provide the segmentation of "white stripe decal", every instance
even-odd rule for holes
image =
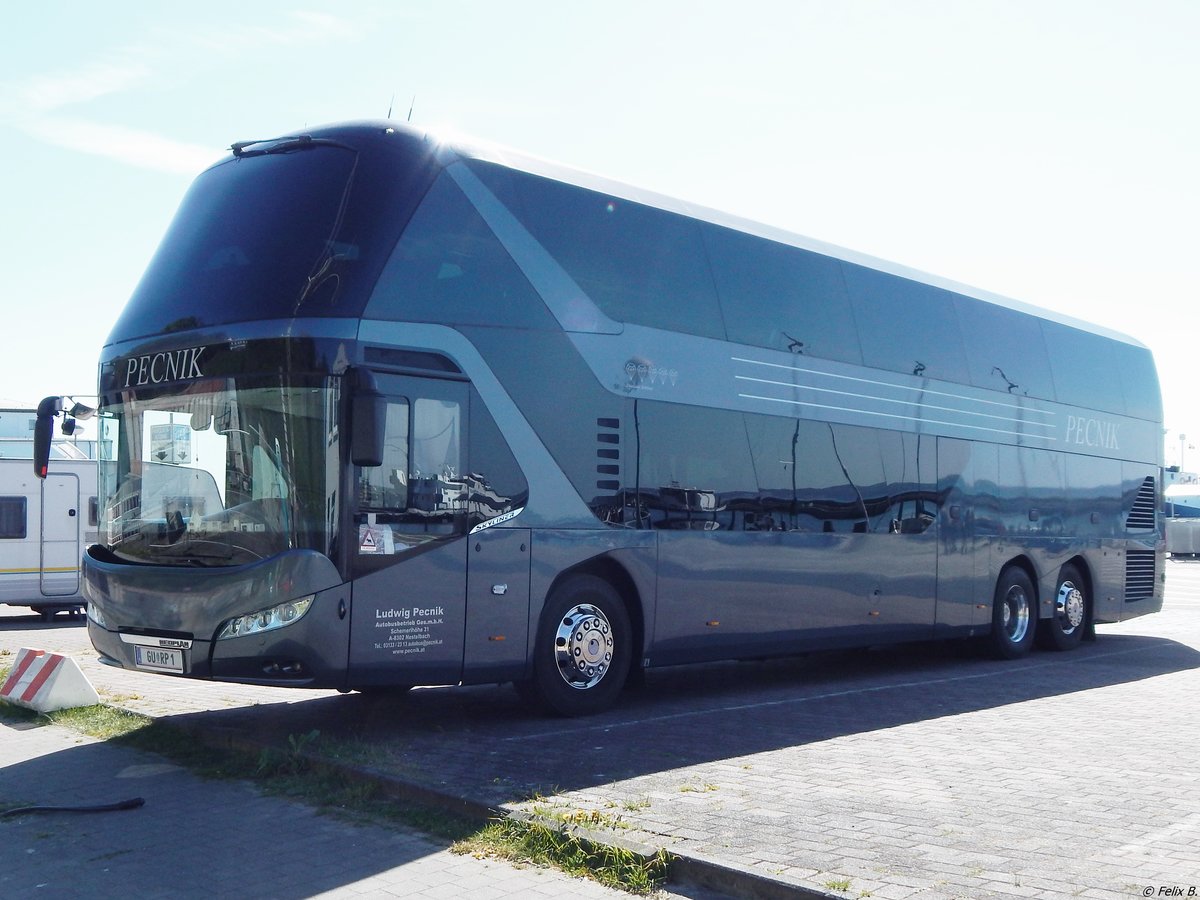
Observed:
[[[739,398],[787,404],[837,412],[844,412],[873,417],[914,422],[931,425],[940,425],[968,430],[1023,437],[1052,443],[1058,441],[1056,437],[1050,436],[1032,435],[1021,432],[941,420],[870,411],[855,407],[842,407],[787,399],[740,393]]]
[[[1046,410],[1025,408],[1015,404],[973,397],[930,389],[920,389],[893,382],[863,378],[795,366],[791,366],[739,357],[731,357],[732,361],[773,368],[810,375],[908,391],[919,391],[928,396],[939,396],[981,404],[991,405],[1032,414],[1054,417],[1056,413]],[[780,384],[791,384],[782,382],[772,382]],[[799,387],[802,385],[790,385]]]
[[[787,382],[748,375],[735,374],[734,380],[788,389],[794,396],[770,396],[739,392],[738,398],[834,412],[850,413],[884,419],[955,428],[989,434],[1023,438],[1057,444],[1058,438],[1054,433],[1037,434],[1057,429],[1054,421],[1027,421],[1028,417],[1036,416],[1051,420],[1056,416],[1052,411],[932,389],[756,360],[734,356],[730,361],[786,371],[821,378],[834,379],[859,385],[900,391],[908,396],[900,397],[820,386],[812,383]],[[911,408],[910,414],[885,412],[854,406],[797,399],[794,395],[799,392],[828,395],[834,398],[845,398],[847,403],[856,400]],[[979,407],[992,407],[987,411],[925,402],[927,398],[946,398]],[[991,420],[987,423],[973,424],[967,421],[953,421],[927,416],[929,412],[958,414],[974,421]]]
[[[911,400],[887,398],[875,395],[849,392],[804,385],[796,385],[739,375],[735,376],[736,380],[747,381],[833,395],[915,407],[926,410],[960,413],[964,415],[1007,422],[1021,422],[1013,417],[973,411],[954,407],[920,403]],[[1035,428],[1050,429],[1054,427],[1053,423],[1020,423]]]

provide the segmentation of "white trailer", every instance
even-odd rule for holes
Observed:
[[[1176,483],[1168,486],[1165,492],[1165,509],[1166,515],[1165,526],[1166,550],[1173,558],[1188,557],[1195,558],[1200,556],[1200,484],[1190,481],[1185,483]]]
[[[0,603],[30,607],[48,620],[61,610],[78,615],[87,604],[81,593],[80,565],[83,549],[96,539],[97,507],[97,465],[86,442],[56,440],[45,480],[37,478],[32,467],[32,439],[27,450],[19,435],[4,427],[0,442]],[[17,420],[32,421],[36,411],[7,409],[0,411],[6,426]]]

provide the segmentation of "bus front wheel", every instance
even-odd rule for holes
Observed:
[[[535,649],[533,686],[540,701],[549,711],[565,716],[580,716],[596,713],[612,705],[621,691],[630,667],[632,648],[632,631],[627,612],[619,595],[609,583],[596,576],[580,575],[570,578],[552,592],[543,611]]]
[[[1086,631],[1089,608],[1085,582],[1075,566],[1066,564],[1060,572],[1055,598],[1055,608],[1051,618],[1041,622],[1037,637],[1040,648],[1054,650],[1070,650],[1079,646]]]
[[[1037,624],[1037,609],[1034,587],[1027,573],[1019,566],[1011,566],[1002,572],[997,584],[994,599],[991,633],[989,637],[990,648],[995,656],[1004,659],[1015,659],[1028,653],[1032,646]]]

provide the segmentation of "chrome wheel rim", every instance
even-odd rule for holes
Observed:
[[[1056,599],[1056,615],[1064,634],[1070,634],[1083,623],[1086,605],[1083,594],[1071,581],[1064,581],[1060,587]]]
[[[555,638],[555,653],[558,670],[563,679],[570,687],[580,690],[586,690],[595,686],[605,677],[611,665],[614,649],[614,641],[610,622],[600,609],[590,604],[581,604],[571,608],[560,621]]]
[[[1002,620],[1001,624],[1005,634],[1010,642],[1019,643],[1024,639],[1029,629],[1030,615],[1030,607],[1029,600],[1024,590],[1019,585],[1012,585],[1005,596],[1002,608]]]

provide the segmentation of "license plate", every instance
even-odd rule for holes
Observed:
[[[166,649],[135,645],[134,647],[135,665],[139,668],[150,670],[183,673],[183,651],[176,649]]]

